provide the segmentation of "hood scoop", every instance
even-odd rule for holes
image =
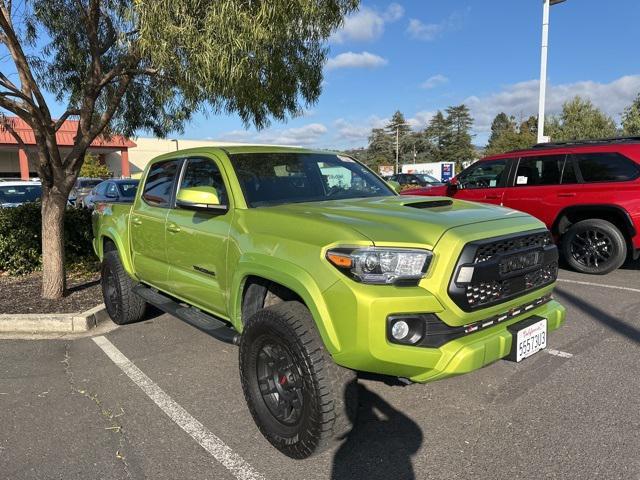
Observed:
[[[404,206],[419,209],[424,209],[442,207],[447,207],[453,204],[452,200],[443,199],[439,200],[431,200],[408,203],[405,203]]]

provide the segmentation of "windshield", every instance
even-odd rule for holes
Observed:
[[[125,183],[119,183],[118,186],[121,196],[127,198],[131,198],[135,197],[138,185],[138,182],[127,182]]]
[[[427,174],[415,174],[423,181],[429,183],[441,183],[439,180],[434,177]]]
[[[36,185],[3,186],[0,185],[0,203],[15,203],[20,204],[28,202],[37,201],[41,196],[41,186],[36,184]]]
[[[239,180],[247,202],[252,207],[280,204],[382,196],[394,196],[395,194],[386,183],[362,165],[348,157],[331,154],[288,153],[263,153],[231,154],[230,158]]]

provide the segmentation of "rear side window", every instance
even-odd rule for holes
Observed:
[[[614,152],[605,152],[601,153],[590,153],[578,154],[572,155],[575,161],[584,181],[588,183],[601,182],[618,182],[632,180],[636,178],[640,175],[640,170],[637,164],[621,154]]]
[[[166,208],[170,205],[171,198],[174,181],[177,171],[179,160],[171,160],[163,162],[159,162],[153,165],[150,170],[146,180],[142,196],[143,200],[151,206]]]
[[[532,186],[555,185],[560,184],[562,171],[565,159],[565,155],[549,155],[545,156],[541,156],[525,157],[520,159],[515,179],[515,186]]]

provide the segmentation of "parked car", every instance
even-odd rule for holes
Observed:
[[[546,346],[547,334],[561,326],[566,310],[550,296],[557,277],[557,249],[543,223],[529,215],[504,208],[449,199],[410,198],[398,196],[390,186],[357,161],[338,154],[280,147],[231,146],[171,152],[149,162],[132,205],[98,203],[93,214],[94,250],[102,262],[102,289],[107,311],[116,324],[125,324],[141,320],[149,303],[220,339],[240,346],[239,365],[244,395],[259,429],[276,448],[295,459],[308,457],[345,435],[357,411],[356,370],[401,377],[406,381],[427,382],[469,372],[505,357],[518,362]]]
[[[92,189],[104,181],[104,179],[98,178],[78,177],[69,195],[69,201],[71,205],[78,206],[82,205],[82,201],[84,197],[90,193]]]
[[[402,173],[400,174],[392,175],[387,179],[399,183],[402,188],[413,187],[425,187],[440,186],[445,184],[434,177],[427,174],[418,173],[408,174]]]
[[[80,202],[80,206],[86,208],[93,209],[97,202],[121,202],[128,203],[133,201],[138,187],[139,180],[125,179],[116,179],[104,181],[92,189],[90,193],[83,198]]]
[[[561,251],[568,264],[577,271],[590,274],[605,274],[619,268],[629,255],[634,259],[640,258],[640,137],[607,140],[544,144],[537,145],[532,148],[484,158],[467,168],[445,186],[436,188],[407,190],[402,194],[432,196],[445,195],[459,199],[470,200],[502,205],[534,215],[545,223],[561,246]]]
[[[42,193],[41,185],[39,182],[27,181],[13,181],[5,180],[0,183],[0,207],[5,208],[15,207],[25,203],[39,201]]]

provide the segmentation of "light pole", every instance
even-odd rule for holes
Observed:
[[[399,127],[405,125],[409,125],[408,123],[404,122],[401,122],[387,126],[387,128],[395,128],[396,130],[396,148],[395,169],[395,174],[399,174]]]
[[[176,151],[179,150],[179,143],[178,139],[172,139],[169,141],[174,142],[175,142],[176,147]]]
[[[539,102],[538,123],[538,134],[537,139],[538,143],[545,143],[549,141],[549,138],[544,136],[545,110],[546,94],[547,72],[548,44],[550,6],[552,6],[563,2],[567,0],[543,0],[542,42],[541,47],[541,59],[540,82]]]

